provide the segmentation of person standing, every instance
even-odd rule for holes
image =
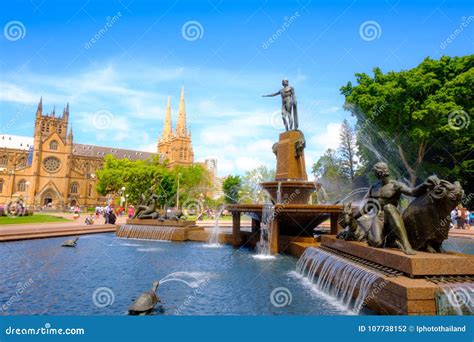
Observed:
[[[466,224],[466,216],[467,218],[466,212],[466,208],[459,206],[457,212],[457,228],[460,229],[467,229],[465,228]]]
[[[135,212],[134,207],[133,205],[129,205],[128,208],[128,218],[130,219],[134,216]]]
[[[457,225],[457,208],[455,208],[451,211],[450,216],[451,220],[450,229],[452,229],[456,227]]]

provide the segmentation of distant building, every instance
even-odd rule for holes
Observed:
[[[225,179],[224,177],[218,177],[217,174],[217,159],[215,158],[209,158],[205,159],[204,164],[208,170],[210,174],[211,178],[211,182],[212,188],[209,195],[214,199],[216,199],[220,198],[224,196],[224,192],[222,187]]]

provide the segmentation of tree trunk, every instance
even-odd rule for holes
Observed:
[[[416,185],[417,176],[417,172],[423,160],[426,150],[426,142],[421,142],[418,148],[417,158],[416,161],[413,166],[410,165],[407,160],[403,149],[401,145],[398,145],[398,149],[401,160],[407,171],[409,175],[411,185],[414,186]]]

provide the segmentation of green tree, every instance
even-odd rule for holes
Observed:
[[[340,139],[340,144],[338,149],[338,153],[340,158],[341,170],[350,180],[353,187],[354,183],[356,172],[356,167],[357,163],[356,158],[356,139],[355,132],[346,119],[345,118],[341,126]]]
[[[474,163],[472,153],[474,141],[473,126],[468,124],[474,112],[474,104],[472,92],[474,88],[474,55],[460,57],[443,57],[439,60],[426,59],[414,69],[384,73],[379,68],[375,68],[372,77],[364,73],[356,74],[357,85],[353,86],[350,81],[340,89],[346,100],[345,107],[357,120],[357,145],[362,162],[366,165],[372,165],[378,160],[385,160],[394,168],[399,171],[398,176],[408,175],[410,183],[414,185],[418,179],[435,172],[440,176],[450,179],[459,178],[464,181],[464,186],[472,189],[473,185],[468,176],[474,171]]]
[[[187,166],[176,166],[171,170],[176,182],[179,176],[180,186],[180,203],[186,205],[187,202],[199,202],[205,199],[210,191],[211,183],[211,177],[207,168],[199,164],[195,164]]]
[[[236,175],[236,176],[229,175],[225,180],[223,183],[223,191],[225,195],[225,199],[226,203],[238,203],[240,198],[240,194],[239,193],[241,190],[242,186],[242,182],[240,176]]]
[[[323,187],[327,197],[328,198],[323,199],[327,202],[333,202],[341,199],[350,191],[351,187],[350,178],[344,172],[341,160],[338,156],[336,151],[332,149],[328,149],[318,160],[312,167],[312,171],[316,179]]]
[[[266,166],[260,164],[260,166],[252,170],[246,172],[242,178],[242,192],[246,198],[241,200],[245,203],[255,203],[253,202],[261,203],[265,202],[266,198],[266,193],[259,184],[266,181],[271,181],[275,179],[275,171],[272,169],[268,170]]]
[[[152,188],[155,193],[160,196],[159,204],[162,206],[168,205],[175,197],[176,191],[176,185],[174,177],[164,164],[160,163],[157,157],[143,161],[142,160],[132,161],[125,159],[117,159],[111,155],[105,156],[105,162],[103,168],[97,172],[98,180],[96,188],[99,194],[104,195],[111,194],[116,195],[122,187],[126,187],[126,192],[129,196],[129,203],[138,203],[141,194]]]

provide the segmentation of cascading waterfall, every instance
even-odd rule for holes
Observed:
[[[451,284],[445,283],[441,285],[441,289],[444,295],[447,299],[447,303],[446,301],[445,304],[450,312],[459,315],[474,315],[474,284],[470,283],[455,283]]]
[[[262,216],[260,230],[260,240],[257,244],[256,248],[257,252],[257,256],[269,258],[272,257],[270,250],[271,232],[271,228],[274,217],[274,205],[270,203],[264,203],[262,211]]]
[[[210,235],[208,243],[208,246],[215,247],[216,247],[220,246],[219,239],[220,230],[219,225],[219,221],[225,206],[223,205],[220,209],[216,216],[215,221],[215,223]]]
[[[320,249],[311,247],[306,249],[298,261],[296,267],[297,273],[308,278],[316,287],[320,291],[335,299],[347,309],[357,314],[361,309],[373,283],[379,278],[378,274],[362,267],[346,259]]]
[[[281,182],[278,183],[277,194],[277,204],[281,203],[282,201],[281,194],[282,196],[281,189]]]
[[[120,238],[130,238],[141,239],[154,240],[171,241],[174,232],[176,228],[172,227],[164,227],[144,225],[133,225],[125,224],[118,228],[116,232],[116,236]]]

